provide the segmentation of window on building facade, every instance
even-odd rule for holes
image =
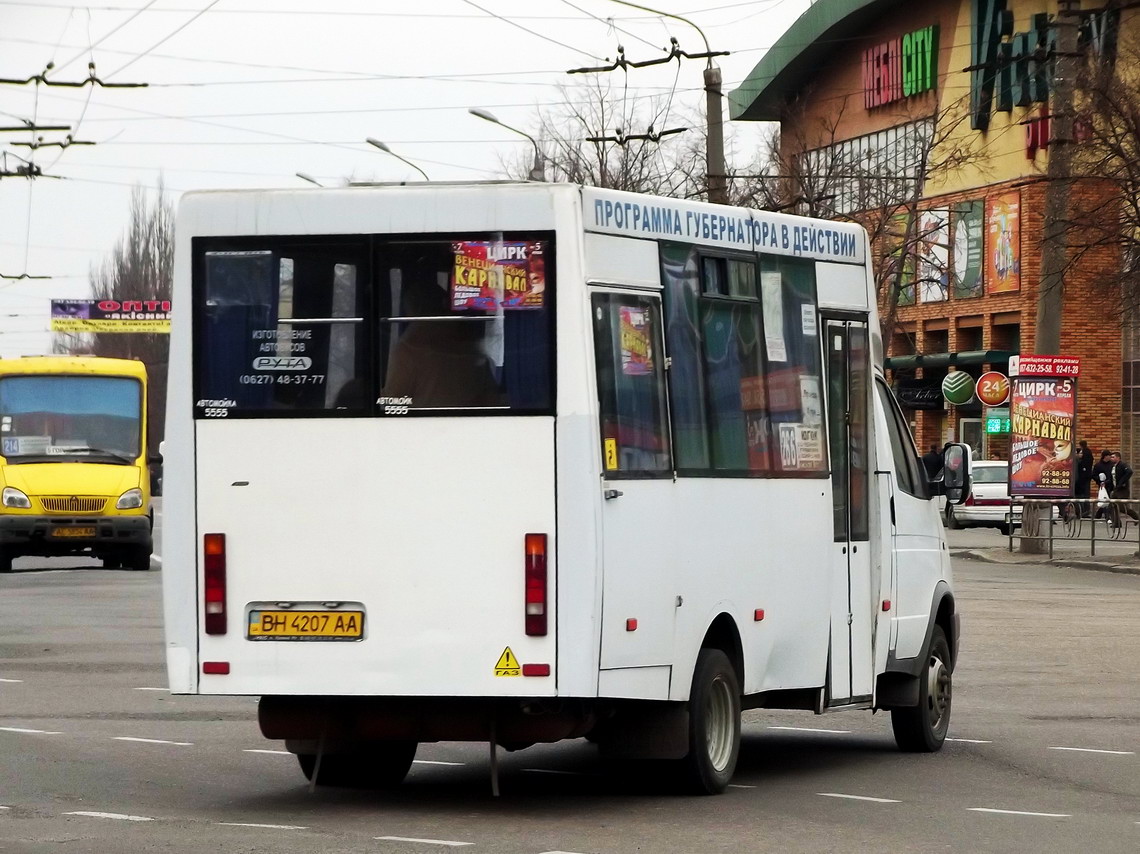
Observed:
[[[924,119],[807,151],[800,155],[799,170],[806,178],[808,194],[818,199],[830,198],[829,203],[836,214],[847,214],[896,204],[914,197],[919,188],[921,167],[933,133],[933,119]]]

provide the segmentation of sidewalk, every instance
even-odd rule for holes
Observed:
[[[1129,541],[1116,541],[1097,537],[1095,555],[1090,554],[1091,546],[1088,538],[1074,539],[1058,538],[1053,540],[1053,559],[1049,558],[1047,541],[1044,554],[1025,554],[1020,551],[1020,539],[1013,537],[1013,551],[1008,550],[1009,540],[994,530],[980,529],[969,529],[962,531],[945,531],[952,557],[1009,565],[1038,565],[1045,564],[1140,575],[1140,545],[1137,541],[1136,530],[1129,531]]]
[[[1004,548],[972,549],[950,549],[952,557],[1006,565],[1040,565],[1044,564],[1103,571],[1140,575],[1140,558],[1134,554],[1099,554],[1093,557],[1087,553],[1077,554],[1069,550],[1054,549],[1054,556],[1051,560],[1047,553],[1042,555],[1024,554],[1016,550],[1015,544],[1015,551],[1011,552]]]

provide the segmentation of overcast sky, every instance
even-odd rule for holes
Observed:
[[[322,182],[418,180],[419,172],[363,141],[377,137],[437,181],[503,178],[502,162],[531,156],[528,140],[466,113],[469,107],[485,108],[507,124],[533,132],[538,111],[563,103],[558,87],[582,82],[569,68],[607,64],[621,44],[631,62],[660,57],[673,36],[688,53],[705,50],[699,33],[684,23],[604,0],[96,0],[85,6],[63,0],[0,0],[0,78],[26,79],[46,72],[49,81],[81,81],[93,60],[97,77],[111,83],[148,83],[147,89],[0,84],[0,125],[67,125],[74,140],[96,144],[32,149],[15,143],[64,141],[66,131],[0,133],[4,172],[14,172],[32,160],[44,178],[0,177],[0,275],[52,276],[48,279],[0,280],[0,357],[47,352],[49,299],[88,297],[89,270],[105,261],[126,227],[132,187],[156,188],[162,180],[172,200],[191,188],[307,187],[294,173],[303,172]],[[742,81],[774,40],[810,5],[809,0],[655,0],[642,4],[689,19],[702,29],[712,49],[732,52],[718,59],[727,93]],[[617,97],[669,104],[656,129],[675,126],[703,107],[701,59],[605,75]],[[735,128],[733,163],[751,160],[760,134],[755,124]]]

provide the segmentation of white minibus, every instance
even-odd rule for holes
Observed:
[[[402,781],[421,742],[469,740],[509,749],[586,736],[612,757],[671,759],[688,789],[714,794],[729,785],[739,750],[742,709],[888,709],[900,748],[933,752],[946,738],[960,622],[934,493],[959,501],[969,492],[962,446],[948,446],[946,482],[928,483],[905,418],[887,385],[866,232],[856,225],[564,184],[496,182],[188,193],[178,212],[173,319],[165,471],[164,591],[168,672],[173,693],[257,696],[262,734],[284,741],[313,785],[382,786]]]

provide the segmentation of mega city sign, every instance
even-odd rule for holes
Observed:
[[[933,90],[937,80],[938,25],[931,25],[877,45],[863,52],[862,68],[865,108],[871,109]]]
[[[1028,31],[1014,33],[1013,13],[1007,8],[1008,0],[972,0],[972,47],[970,71],[971,125],[974,129],[987,130],[992,111],[1009,112],[1015,107],[1048,102],[1051,78],[1050,64],[1056,48],[1057,30],[1052,24],[1052,16],[1046,13],[1036,13],[1030,16]],[[1081,50],[1089,49],[1110,60],[1114,57],[1120,11],[1101,9],[1082,13],[1079,22],[1078,44]]]

